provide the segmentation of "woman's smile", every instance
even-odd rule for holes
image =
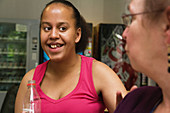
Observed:
[[[50,44],[49,47],[53,49],[55,49],[63,46],[63,44]]]
[[[66,44],[56,42],[52,42],[48,44],[47,44],[49,51],[53,53],[57,53],[61,51],[63,51],[64,45]]]

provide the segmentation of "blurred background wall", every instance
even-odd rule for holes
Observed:
[[[125,0],[68,0],[70,1],[76,6],[82,15],[83,15],[87,22],[90,22],[94,24],[92,25],[95,25],[99,23],[121,23],[121,14],[123,13],[125,4]],[[40,15],[42,10],[47,2],[52,1],[50,0],[0,0],[0,18],[10,18],[29,19],[34,19],[39,20]]]

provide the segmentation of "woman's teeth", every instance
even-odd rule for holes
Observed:
[[[59,44],[55,45],[50,45],[51,48],[55,48],[60,47],[62,46]]]

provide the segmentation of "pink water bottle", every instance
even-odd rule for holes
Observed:
[[[41,100],[39,95],[36,90],[36,84],[34,80],[29,80],[27,86],[27,91],[24,98],[23,105],[23,113],[41,113]]]

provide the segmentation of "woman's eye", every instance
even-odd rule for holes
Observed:
[[[44,27],[44,30],[47,31],[51,30],[51,27]]]
[[[135,20],[135,16],[132,16],[131,19],[131,21]]]
[[[59,30],[61,31],[65,31],[66,29],[66,27],[60,27]]]

